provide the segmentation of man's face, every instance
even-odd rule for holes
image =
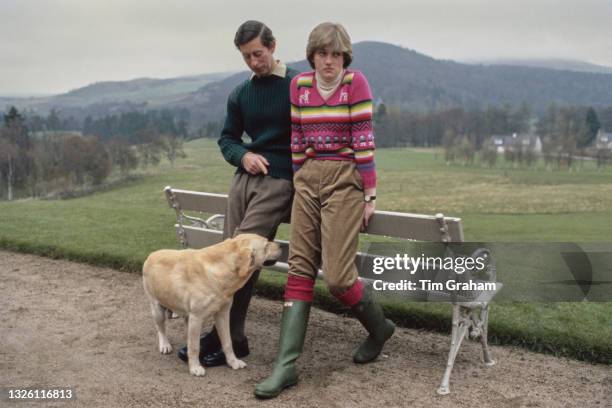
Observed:
[[[261,42],[259,37],[243,45],[239,46],[239,49],[245,62],[254,74],[261,77],[271,74],[275,64],[273,53],[275,49],[275,43],[271,43],[270,48],[265,47]]]

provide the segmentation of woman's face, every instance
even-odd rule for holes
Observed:
[[[333,51],[329,45],[323,49],[318,50],[314,54],[314,60],[315,70],[325,81],[331,81],[337,77],[343,69],[344,59],[343,53],[338,51]]]

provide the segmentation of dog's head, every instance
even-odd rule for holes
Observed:
[[[269,241],[264,237],[254,234],[240,234],[233,239],[238,247],[241,260],[239,264],[238,271],[239,276],[246,276],[265,265],[266,266],[273,265],[279,258],[281,254],[281,248],[277,243]]]

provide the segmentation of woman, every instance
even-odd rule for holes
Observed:
[[[381,351],[384,343],[394,332],[394,324],[385,318],[381,308],[364,289],[354,263],[358,245],[358,232],[366,226],[375,209],[376,177],[374,161],[374,140],[372,130],[372,95],[367,81],[361,72],[347,69],[352,60],[352,50],[349,36],[341,24],[321,23],[310,34],[307,47],[307,59],[314,70],[296,76],[291,82],[292,138],[291,142],[295,193],[291,216],[292,224],[288,280],[286,286],[279,350],[273,374],[255,387],[255,395],[261,398],[275,397],[285,388],[297,383],[296,360],[302,352],[317,270],[322,267],[325,281],[332,294],[350,308],[369,333],[369,337],[361,344],[353,359],[356,363],[366,363],[375,359]]]

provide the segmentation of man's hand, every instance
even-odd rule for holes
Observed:
[[[248,152],[242,157],[241,162],[242,166],[248,173],[252,175],[256,175],[262,173],[267,176],[269,163],[264,156],[252,152]]]

